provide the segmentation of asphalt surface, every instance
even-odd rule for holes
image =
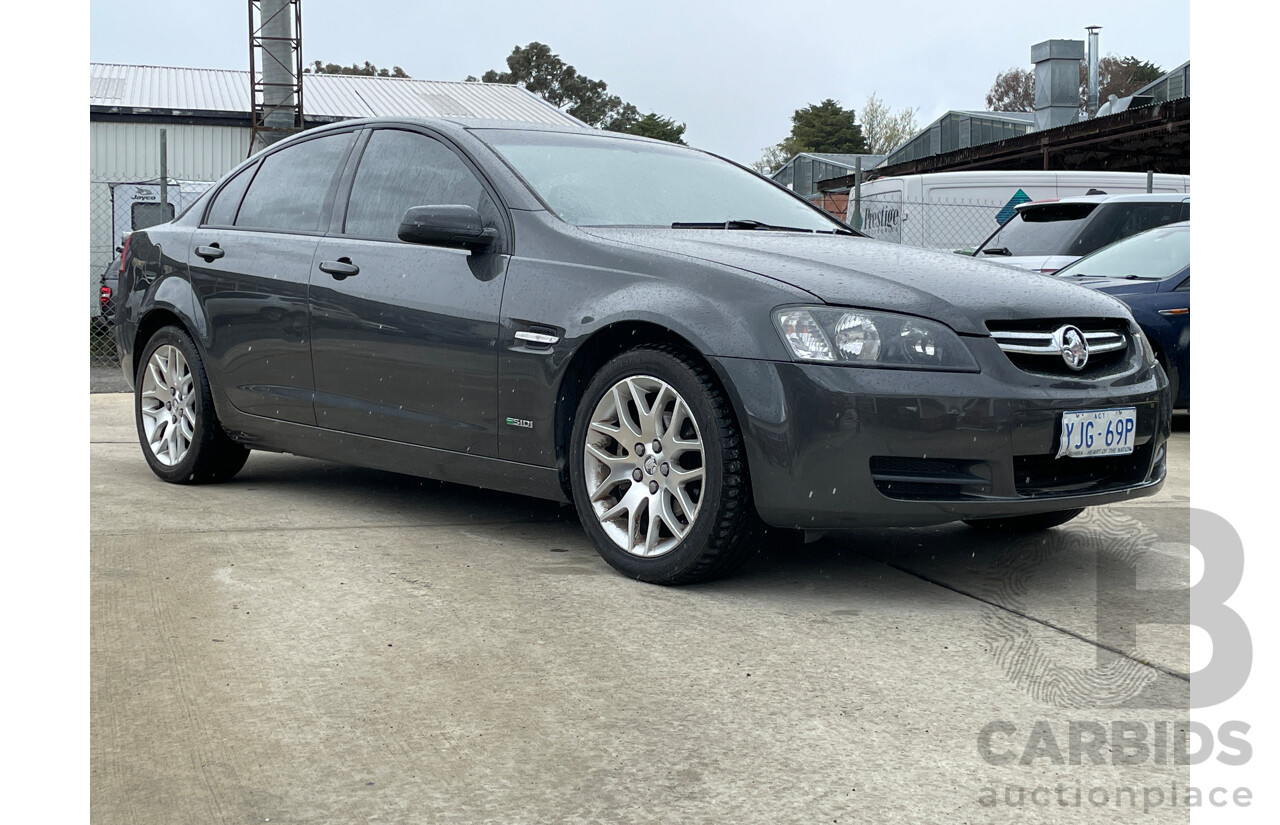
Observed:
[[[571,510],[535,500],[280,455],[256,453],[232,483],[206,487],[169,486],[151,476],[135,438],[129,395],[91,395],[91,803],[94,823],[504,823],[1185,822],[1188,771],[1162,743],[1187,724],[1189,630],[1150,624],[1188,582],[1189,430],[1172,438],[1170,479],[1157,497],[1102,508],[1036,538],[991,537],[961,526],[841,533],[788,553],[769,548],[729,580],[670,590],[624,580],[595,554]],[[1137,727],[1150,748],[1115,747],[1116,733]],[[1108,598],[1099,624],[1099,581],[1126,598]],[[1107,744],[1087,748],[1096,732]]]

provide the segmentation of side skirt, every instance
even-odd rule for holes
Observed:
[[[218,406],[222,425],[232,439],[250,448],[291,454],[374,469],[405,474],[567,503],[560,486],[557,469],[450,451],[325,429],[308,425],[248,415],[225,403]]]

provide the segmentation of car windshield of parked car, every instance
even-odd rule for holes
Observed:
[[[1057,277],[1080,277],[1089,276],[1141,280],[1161,280],[1174,276],[1190,265],[1190,231],[1188,226],[1157,228],[1122,240],[1105,247],[1056,272]]]
[[[827,233],[850,230],[760,177],[721,159],[682,147],[607,136],[509,130],[482,130],[478,135],[501,154],[548,206],[563,220],[578,226],[671,226],[675,224],[718,224],[730,229],[796,228]]]
[[[979,255],[987,257],[1006,256],[1061,255],[1069,254],[1070,245],[1098,205],[1097,203],[1058,203],[1031,207],[1021,210],[1001,227],[982,247]]]

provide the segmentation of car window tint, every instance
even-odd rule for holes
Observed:
[[[166,203],[163,210],[159,202],[132,203],[131,212],[131,229],[136,230],[144,229],[173,219],[175,212],[175,207],[172,202]]]
[[[983,249],[1007,249],[1011,256],[1054,255],[1070,254],[1068,248],[1097,207],[1096,203],[1068,202],[1029,207],[1019,212],[983,244]]]
[[[373,132],[363,153],[353,184],[345,225],[345,233],[353,236],[395,240],[402,217],[410,207],[425,205],[467,205],[478,209],[486,226],[496,225],[496,210],[480,182],[473,173],[453,151],[437,140],[411,132],[384,129]]]
[[[1131,236],[1149,229],[1178,221],[1181,211],[1181,203],[1114,203],[1104,205],[1098,210],[1098,214],[1073,242],[1067,254],[1079,256],[1087,254],[1115,241]]]
[[[242,197],[252,178],[256,164],[252,164],[234,177],[222,188],[213,201],[206,216],[205,224],[216,226],[230,226],[234,224],[236,214]]]
[[[315,231],[319,229],[326,194],[346,150],[353,139],[353,132],[317,138],[293,145],[265,158],[246,194],[235,222],[235,226],[288,231]]]

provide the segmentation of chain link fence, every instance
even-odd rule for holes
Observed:
[[[859,217],[850,209],[849,222],[874,238],[922,248],[967,254],[972,252],[1004,222],[1013,216],[1013,209],[1005,202],[959,200],[905,201],[897,194],[863,196],[860,206],[861,226],[854,222]]]
[[[102,304],[100,291],[103,284],[115,287],[117,251],[127,233],[169,220],[202,193],[212,183],[169,180],[165,191],[166,201],[162,206],[160,179],[142,180],[116,179],[106,175],[91,173],[90,188],[90,231],[87,296],[89,305],[89,343],[90,367],[119,367],[109,309]]]

